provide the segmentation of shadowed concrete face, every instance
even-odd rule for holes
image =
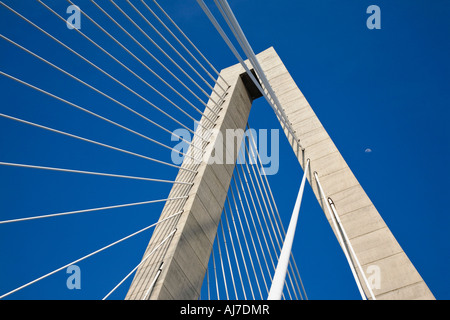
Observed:
[[[310,158],[310,169],[308,173],[308,179],[313,190],[329,221],[330,217],[320,194],[313,173],[317,172],[326,197],[330,197],[334,202],[342,224],[349,238],[358,259],[373,289],[376,299],[435,299],[419,274],[402,249],[352,172],[304,96],[297,86],[274,49],[270,48],[257,56],[271,86],[277,95],[282,107],[298,137],[304,150],[299,149],[294,142],[292,146],[302,167],[306,164],[306,159]],[[362,280],[366,296],[370,297],[369,293]],[[285,134],[289,137],[286,129]]]
[[[299,147],[298,142],[283,128],[302,167],[310,158],[310,169],[307,175],[310,184],[329,221],[330,219],[313,174],[317,172],[325,194],[333,200],[341,221],[377,299],[435,299],[432,294],[398,243],[352,172],[273,48],[269,48],[257,56],[262,68],[303,148]],[[170,241],[159,249],[157,253],[143,262],[137,271],[128,293],[126,299],[143,299],[163,262],[163,269],[147,298],[154,299],[197,299],[199,295],[234,168],[234,163],[210,164],[203,162],[198,165],[183,163],[183,167],[196,170],[197,174],[180,171],[176,180],[192,182],[192,186],[174,185],[169,197],[189,195],[188,200],[166,203],[160,219],[164,219],[180,210],[185,210],[178,218],[158,225],[153,234],[144,256],[160,243],[162,239],[175,229],[177,230]],[[241,65],[236,65],[222,70],[221,75],[230,85],[213,127],[225,137],[225,129],[245,129],[252,101],[260,96]],[[201,122],[205,127],[212,124],[205,117],[216,118],[208,108]],[[208,144],[223,143],[226,153],[225,142],[217,140],[217,133],[208,138]],[[213,94],[208,104],[211,108],[220,98]],[[193,144],[205,146],[194,137]],[[362,280],[367,297],[369,291]],[[230,155],[235,161],[237,152]],[[240,149],[237,142],[234,150]],[[221,92],[216,85],[216,91]]]
[[[207,109],[200,122],[205,127],[214,129],[206,144],[198,141],[199,137],[195,135],[191,144],[202,147],[206,154],[202,158],[206,160],[196,165],[186,158],[182,166],[198,171],[196,175],[180,171],[176,179],[180,181],[190,181],[194,184],[190,187],[174,185],[169,197],[189,194],[188,200],[177,203],[171,202],[166,204],[161,215],[160,220],[173,214],[180,210],[184,210],[177,221],[169,221],[158,226],[155,230],[146,251],[144,257],[155,247],[175,228],[178,229],[169,243],[161,248],[158,253],[146,260],[137,271],[128,293],[125,299],[144,299],[149,287],[154,280],[161,262],[164,262],[162,271],[147,298],[154,299],[197,299],[199,295],[228,190],[240,145],[239,139],[233,139],[231,146],[226,140],[226,130],[245,130],[253,99],[259,96],[258,92],[252,87],[251,83],[240,66],[233,66],[222,71],[221,75],[230,86],[219,111],[212,100],[219,101],[220,97],[213,94],[208,105],[219,114],[213,124],[205,118],[215,119],[216,117],[212,111]],[[223,150],[224,157],[233,161],[208,164],[208,158],[212,156],[213,147]],[[222,92],[216,85],[216,92]],[[204,128],[199,125],[197,132]]]

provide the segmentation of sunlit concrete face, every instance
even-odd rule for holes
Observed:
[[[330,223],[330,217],[319,191],[313,173],[317,172],[326,197],[330,197],[334,202],[341,221],[353,247],[357,257],[377,299],[434,299],[433,295],[387,226],[347,164],[304,96],[292,78],[274,49],[270,48],[258,55],[258,59],[274,91],[277,95],[283,109],[304,150],[298,147],[294,140],[290,140],[301,166],[305,167],[306,159],[310,159],[310,167],[307,178]],[[369,293],[362,280],[366,296],[370,297]],[[290,137],[286,129],[285,134]]]
[[[310,167],[307,178],[331,225],[330,218],[313,173],[317,172],[326,197],[330,197],[334,203],[341,221],[377,299],[434,299],[433,295],[389,229],[341,155],[337,148],[277,54],[272,47],[257,55],[258,60],[284,111],[300,143],[284,128],[285,133],[302,167],[310,158]],[[164,262],[162,271],[147,298],[154,299],[198,299],[225,200],[234,168],[234,163],[212,164],[202,162],[198,167],[196,176],[180,171],[177,177],[178,181],[192,181],[193,186],[174,185],[169,197],[175,197],[185,194],[189,195],[188,199],[181,203],[167,203],[163,210],[160,220],[173,214],[180,210],[185,210],[175,222],[158,225],[151,239],[144,256],[149,252],[168,234],[176,228],[174,236],[159,252],[144,262],[137,271],[128,293],[126,299],[143,299],[150,285],[154,280],[161,263]],[[221,76],[231,85],[214,126],[217,131],[225,133],[226,129],[245,129],[252,102],[258,96],[248,79],[241,77],[246,72],[240,64],[221,70]],[[212,135],[209,139],[209,143],[216,144],[217,135]],[[361,280],[366,296],[370,296],[365,284]],[[210,110],[206,110],[205,114],[211,116]],[[211,99],[220,100],[213,94]],[[203,116],[201,123],[207,124]],[[236,157],[237,153],[232,153],[230,157]],[[189,168],[192,164],[182,164]],[[209,100],[208,105],[212,106],[213,102]]]

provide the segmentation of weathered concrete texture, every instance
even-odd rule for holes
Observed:
[[[214,120],[213,133],[209,137],[207,145],[201,143],[196,136],[191,144],[203,146],[205,151],[204,161],[195,165],[190,163],[190,159],[186,158],[182,166],[197,170],[197,174],[180,171],[176,179],[178,181],[192,181],[192,186],[187,186],[174,185],[169,197],[189,194],[187,200],[167,203],[161,215],[160,220],[170,216],[181,209],[185,211],[177,218],[158,225],[153,234],[144,257],[168,235],[172,230],[177,229],[170,242],[159,249],[157,253],[143,263],[137,271],[128,293],[125,299],[143,299],[158,270],[160,263],[164,262],[162,271],[148,298],[153,299],[197,299],[199,295],[228,190],[240,146],[240,142],[235,139],[231,149],[225,138],[227,129],[245,129],[252,101],[255,96],[255,90],[246,86],[240,76],[243,72],[239,65],[222,70],[221,75],[230,86],[219,111],[217,119],[209,109],[205,110],[205,115]],[[218,147],[223,150],[223,162],[225,162],[227,157],[232,160],[226,163],[207,163],[208,158],[212,155],[212,146]],[[200,122],[206,127],[211,127],[212,123],[203,116]],[[219,101],[219,97],[213,95],[207,105],[214,109],[214,104],[212,100]],[[200,133],[202,126],[198,126],[196,133]],[[222,92],[216,84],[216,92]],[[222,87],[226,87],[220,79]]]
[[[379,268],[381,281],[379,287],[374,289],[374,293],[377,299],[434,299],[434,297],[396,240],[348,166],[306,99],[301,92],[273,48],[258,54],[258,59],[291,124],[305,151],[300,150],[295,142],[285,129],[286,134],[292,143],[293,149],[302,167],[306,164],[306,159],[310,158],[310,171],[307,176],[311,186],[321,206],[325,208],[316,183],[313,173],[317,172],[326,196],[332,198],[334,202],[345,230],[367,277],[371,276],[374,268]],[[329,214],[326,209],[324,211],[330,222]],[[367,296],[369,296],[368,290],[364,287]]]

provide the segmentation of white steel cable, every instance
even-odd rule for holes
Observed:
[[[154,200],[138,202],[116,205],[87,209],[71,211],[64,212],[44,215],[35,216],[22,218],[13,219],[0,221],[0,224],[4,224],[11,223],[20,222],[39,219],[55,217],[75,214],[99,211],[112,209],[119,208],[135,206],[149,204],[161,202],[173,201],[187,198],[187,195],[182,197],[175,197],[171,198]]]
[[[362,285],[357,274],[353,263],[350,255],[343,239],[332,210],[325,194],[321,185],[317,172],[314,172],[315,179],[319,188],[320,194],[322,198],[323,203],[326,207],[333,223],[334,228],[336,232],[337,237],[348,263],[356,283],[361,296],[363,300],[368,300],[363,290]]]
[[[276,254],[276,247],[273,240],[267,221],[264,214],[264,210],[261,204],[260,197],[258,196],[261,192],[258,193],[258,191],[255,184],[247,162],[245,162],[245,167],[253,189],[253,192],[257,201],[260,210],[256,210],[256,212],[260,212],[264,222],[265,226],[264,228],[262,224],[261,225],[261,221],[259,213],[256,216],[258,221],[260,225],[260,229],[262,230],[266,230],[269,237],[270,242],[272,245],[271,249],[269,249],[269,245],[268,243],[264,232],[262,233],[268,249],[267,251],[269,254],[270,259],[272,264],[272,266],[275,270],[276,263],[275,265],[273,258],[272,253],[273,250]],[[244,176],[245,178],[245,173]]]
[[[253,174],[255,179],[252,178],[252,174],[246,161],[244,162],[247,172],[248,176],[251,182],[252,187],[260,209],[261,215],[265,224],[265,228],[262,226],[261,221],[258,214],[256,216],[259,223],[262,231],[263,237],[265,241],[267,249],[273,269],[276,270],[276,264],[273,257],[272,253],[273,251],[276,260],[278,259],[278,255],[277,248],[274,243],[271,231],[274,233],[274,237],[276,236],[274,228],[272,222],[270,229],[267,222],[266,215],[270,218],[269,214],[259,183],[256,172],[253,166],[251,166]],[[266,230],[270,240],[271,246],[270,248],[268,244],[266,237],[263,230]],[[245,149],[248,155],[249,155],[248,149],[246,144],[244,144]],[[289,296],[291,297],[290,289],[287,286],[287,291]],[[263,201],[265,210],[263,208],[261,204],[260,197]],[[270,279],[272,280],[271,272],[269,270]],[[256,188],[254,181],[256,181],[258,188]]]
[[[270,271],[265,254],[258,231],[252,212],[251,207],[249,203],[241,177],[239,173],[239,170],[236,166],[236,172],[247,204],[247,208],[248,208],[250,214],[249,215],[251,219],[253,225],[253,229],[256,235],[257,240],[267,269],[270,274]],[[263,280],[267,293],[268,291],[268,287],[265,275],[265,272],[264,272],[260,262],[259,255],[255,255],[257,256],[258,263],[260,267]],[[247,189],[253,204],[253,209],[255,213],[257,210],[250,189]],[[249,188],[248,182],[247,184],[247,188]],[[256,252],[256,247],[255,250]]]
[[[143,177],[124,175],[105,173],[96,172],[79,170],[60,168],[54,167],[41,166],[25,164],[5,162],[0,162],[0,165],[7,166],[27,168],[55,171],[73,173],[78,173],[82,174],[91,175],[103,176],[121,178],[139,180],[157,182],[177,184],[193,185],[191,182],[178,181],[174,181],[159,179]]]
[[[207,98],[211,98],[209,94],[180,66],[150,37],[148,35],[129,15],[112,0],[109,0],[138,30],[140,30],[143,35],[168,59],[191,81]],[[164,67],[167,72],[169,70],[165,68],[164,64],[159,64]],[[211,100],[217,105],[219,104],[215,101]]]
[[[4,294],[0,296],[0,300],[1,299],[27,287],[62,270],[68,267],[88,258],[113,246],[130,238],[151,228],[157,225],[181,214],[182,210],[162,220],[148,226],[137,231],[106,246],[69,263],[42,276],[19,287]]]

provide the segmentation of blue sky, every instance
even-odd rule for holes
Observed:
[[[450,82],[449,1],[261,1],[240,0],[229,2],[255,52],[274,47],[381,215],[437,299],[449,299],[449,291],[448,190],[450,136],[447,127]],[[163,205],[153,204],[129,209],[116,209],[109,212],[76,215],[0,226],[0,294],[10,290],[156,221]],[[20,217],[162,198],[169,193],[170,185],[149,182],[45,172],[31,169],[0,167],[1,186],[0,213],[2,220]],[[116,152],[0,118],[0,161],[13,162],[170,179],[176,175],[175,169],[160,166]],[[359,299],[358,291],[335,238],[309,187],[306,187],[296,239],[295,253],[309,299]],[[170,152],[2,76],[0,76],[2,100],[0,112],[123,148],[170,161]],[[22,79],[170,145],[170,135],[131,115],[110,101],[0,39],[0,70]],[[138,263],[151,233],[145,233],[81,263],[82,290],[68,290],[66,284],[67,274],[63,271],[11,296],[16,299],[100,299]],[[137,98],[4,8],[0,6],[0,27],[1,33],[152,118],[156,118],[173,129],[178,128]],[[141,82],[134,78],[35,1],[9,1],[5,2],[131,87],[157,105],[164,105],[164,101]],[[238,63],[194,1],[160,1],[164,7],[218,69]],[[302,172],[286,141],[281,138],[279,174],[269,177],[279,208],[288,215],[292,212]],[[85,18],[81,29],[166,94],[172,94]],[[78,5],[111,31],[155,71],[163,72],[150,58],[116,28],[89,1],[77,1]],[[261,98],[254,103],[250,124],[257,128],[278,128],[277,124],[267,104]],[[366,9],[371,3],[381,7],[381,30],[368,30]],[[64,1],[45,1],[65,18],[67,5]],[[190,127],[193,123],[176,110],[166,107]],[[122,24],[128,23],[108,4],[104,4]],[[112,298],[121,299],[126,291],[127,282]],[[143,43],[147,40],[133,30],[133,34]]]

